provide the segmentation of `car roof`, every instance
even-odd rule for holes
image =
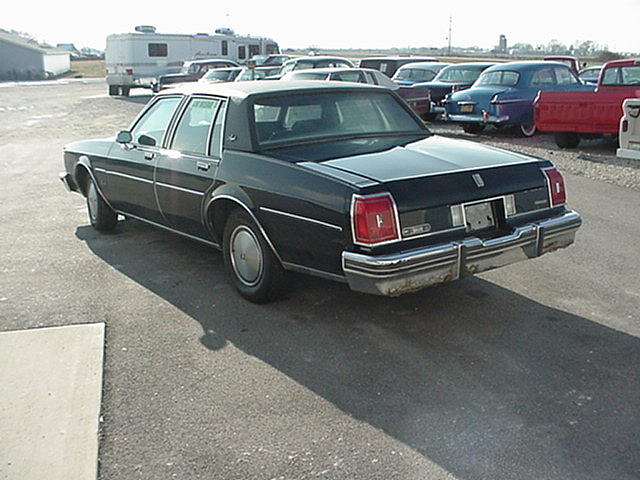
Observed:
[[[408,68],[429,70],[429,67],[437,66],[438,67],[443,67],[447,65],[446,63],[438,62],[431,62],[426,61],[422,62],[416,62],[408,63],[403,65],[398,69],[410,69]]]
[[[453,67],[473,67],[486,68],[497,65],[501,65],[499,63],[493,62],[466,62],[462,63],[451,64],[447,67],[445,68],[450,69]],[[548,63],[550,62],[546,62],[544,63]]]
[[[288,60],[288,62],[305,61],[316,61],[337,60],[349,60],[343,57],[331,56],[304,56],[302,57],[298,57]]]
[[[265,93],[293,93],[314,90],[332,91],[362,89],[360,90],[388,90],[376,85],[344,83],[340,82],[322,81],[297,80],[295,81],[279,81],[245,82],[205,83],[192,82],[184,84],[178,87],[163,91],[162,95],[176,94],[176,93],[188,95],[196,94],[213,95],[240,99],[244,99],[250,96]]]
[[[423,60],[430,61],[435,63],[438,61],[433,57],[423,57],[415,56],[417,57],[410,56],[412,57],[406,56],[388,56],[384,57],[372,57],[362,58],[361,61],[365,60],[369,61],[370,60],[391,61],[408,60],[412,60],[419,61]]]
[[[512,62],[496,64],[486,69],[485,72],[504,70],[523,72],[534,70],[544,67],[553,66],[569,68],[565,63],[554,61],[520,61],[518,62]]]
[[[233,64],[236,64],[236,62],[228,59],[218,58],[212,58],[208,59],[204,59],[190,60],[183,63],[188,64],[197,64],[202,63],[221,62]]]

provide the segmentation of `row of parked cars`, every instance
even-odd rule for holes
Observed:
[[[201,76],[200,81],[209,82],[256,80],[334,80],[379,85],[395,90],[422,119],[432,120],[441,114],[445,121],[459,123],[467,133],[480,133],[490,125],[497,128],[516,127],[525,136],[532,136],[538,131],[554,132],[557,145],[565,149],[577,146],[581,138],[588,138],[603,134],[617,134],[622,112],[622,101],[626,98],[637,96],[638,66],[635,60],[611,62],[603,66],[591,67],[578,71],[578,61],[572,57],[550,57],[542,61],[511,62],[498,64],[490,62],[445,63],[431,57],[377,57],[361,59],[357,68],[350,60],[341,57],[315,56],[293,58],[279,54],[258,58],[244,67],[235,64],[209,70]],[[158,89],[185,77],[178,74],[160,80]],[[603,99],[611,105],[605,108],[600,104]],[[206,62],[201,59],[188,67]],[[592,84],[594,75],[598,75],[598,80]],[[209,65],[220,66],[209,60]]]

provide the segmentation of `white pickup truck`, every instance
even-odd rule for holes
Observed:
[[[627,158],[640,160],[640,98],[629,98],[623,101],[623,115],[620,120],[619,139],[620,147],[617,151],[617,156],[623,158]]]

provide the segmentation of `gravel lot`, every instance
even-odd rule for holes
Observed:
[[[218,252],[135,221],[121,221],[114,234],[99,234],[89,226],[83,197],[66,193],[56,176],[62,168],[62,147],[73,140],[111,135],[125,127],[150,97],[108,98],[105,83],[83,81],[0,87],[0,217],[0,331],[89,322],[106,322],[106,345],[99,460],[99,479],[281,479],[636,480],[640,477],[640,295],[638,280],[640,241],[640,187],[638,166],[614,158],[614,147],[593,140],[574,152],[559,151],[546,134],[525,140],[505,131],[468,136],[455,126],[435,123],[432,130],[552,159],[566,174],[570,205],[582,214],[585,222],[572,248],[397,299],[351,293],[344,285],[294,274],[289,298],[261,307],[239,299],[227,281]],[[0,463],[0,478],[12,480],[6,464]]]

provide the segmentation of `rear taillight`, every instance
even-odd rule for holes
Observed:
[[[550,196],[551,207],[562,205],[566,202],[566,191],[563,177],[555,167],[543,169],[546,178]]]
[[[126,74],[129,75],[133,75],[133,69],[126,69]]]
[[[629,123],[628,120],[624,120],[623,119],[621,128],[622,132],[627,132],[628,130]]]
[[[353,239],[355,244],[370,246],[387,242],[394,241],[399,239],[398,219],[397,212],[394,201],[389,193],[366,196],[360,196],[354,195],[352,205],[352,221]]]

